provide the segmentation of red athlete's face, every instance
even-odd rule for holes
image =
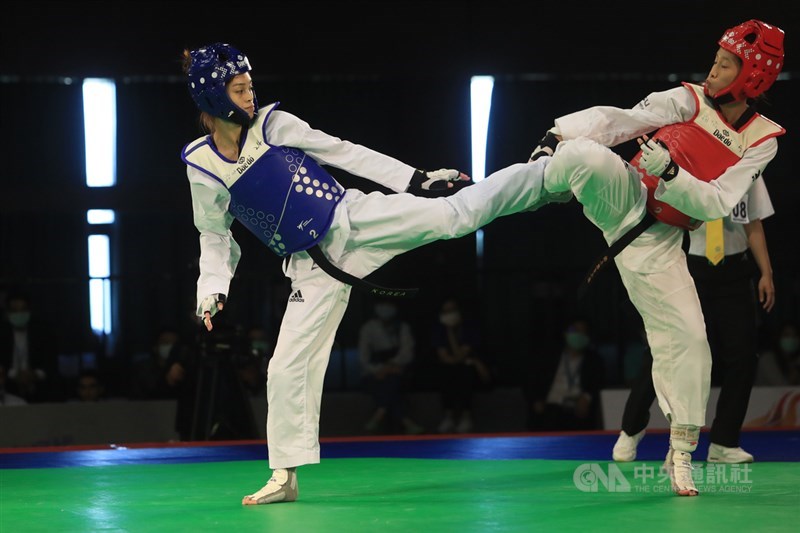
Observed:
[[[227,87],[227,94],[233,103],[248,113],[249,117],[252,119],[255,113],[253,83],[249,73],[244,73],[233,77]]]
[[[709,94],[712,98],[720,91],[724,89],[734,82],[740,72],[741,66],[739,58],[726,50],[720,48],[717,52],[714,62],[705,82]]]

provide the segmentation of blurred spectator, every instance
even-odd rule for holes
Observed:
[[[423,428],[408,417],[405,410],[403,392],[408,366],[414,356],[414,338],[410,325],[398,317],[398,308],[395,302],[380,299],[374,306],[375,317],[367,321],[361,326],[359,334],[359,356],[364,376],[365,387],[372,397],[377,407],[374,413],[365,426],[365,430],[373,434],[385,425],[391,432],[399,424],[404,432],[411,434],[423,433]]]
[[[179,398],[178,411],[181,416],[179,431],[183,437],[187,428],[189,440],[229,440],[258,438],[259,433],[255,423],[250,396],[242,379],[242,369],[253,363],[252,342],[243,326],[228,322],[229,316],[222,313],[216,315],[213,331],[209,331],[204,327],[200,327],[196,347],[186,369],[185,387],[187,392]]]
[[[11,293],[7,300],[6,318],[0,322],[0,367],[6,370],[6,390],[30,402],[53,401],[63,399],[63,392],[57,371],[57,343],[54,329],[39,319],[32,309],[30,299],[22,293]]]
[[[564,346],[558,358],[542,358],[540,368],[534,372],[532,386],[529,392],[530,406],[528,426],[532,431],[592,429],[599,427],[599,395],[603,378],[603,365],[592,346],[588,324],[585,320],[579,319],[572,322],[564,331]]]
[[[440,388],[444,415],[437,429],[441,433],[466,433],[472,430],[474,422],[473,411],[473,398],[478,386],[491,382],[491,375],[480,354],[480,338],[479,329],[475,323],[465,321],[459,302],[452,297],[444,301],[440,309],[439,320],[432,335],[432,341],[438,361],[441,365]]]
[[[637,336],[625,344],[623,355],[623,379],[625,387],[632,387],[636,382],[638,377],[642,371],[643,364],[652,356],[650,352],[645,329],[641,327],[637,331]]]
[[[132,360],[132,370],[130,396],[137,399],[176,399],[185,377],[189,349],[187,345],[181,338],[177,329],[170,327],[163,327],[156,336],[150,349],[146,352],[135,354]]]
[[[245,392],[252,397],[259,396],[265,392],[267,365],[273,351],[273,347],[264,328],[255,325],[247,331],[247,353],[240,357],[236,366],[238,375]]]
[[[0,406],[12,406],[25,405],[28,403],[22,398],[6,391],[6,372],[4,368],[0,367]]]
[[[96,402],[105,398],[105,387],[100,378],[98,373],[92,370],[85,370],[80,373],[77,381],[76,392],[77,400],[83,402]]]
[[[775,346],[771,349],[764,352],[760,355],[757,371],[756,385],[763,386],[785,386],[800,385],[800,334],[798,327],[792,324],[785,324],[780,330]]]

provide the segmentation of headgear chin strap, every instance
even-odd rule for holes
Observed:
[[[227,83],[234,77],[250,71],[251,67],[247,57],[240,51],[229,44],[221,43],[215,43],[190,52],[191,62],[188,73],[188,85],[190,94],[200,110],[217,117],[235,122],[244,126],[249,126],[251,119],[247,112],[234,104],[229,97],[226,90]],[[255,109],[259,109],[254,94],[253,95]]]
[[[755,98],[767,91],[778,77],[784,62],[784,33],[781,29],[758,20],[753,19],[725,31],[718,43],[721,48],[737,56],[741,61],[741,69],[735,81],[714,96],[714,102],[718,105],[730,102]]]

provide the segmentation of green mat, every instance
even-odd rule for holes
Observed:
[[[702,496],[682,499],[669,493],[669,481],[658,474],[659,463],[589,463],[581,461],[532,460],[467,461],[419,459],[326,459],[320,464],[299,468],[300,500],[294,503],[243,507],[240,498],[265,484],[269,472],[265,461],[0,470],[0,533],[174,532],[378,532],[401,531],[451,532],[610,531],[798,531],[800,466],[796,463],[756,463],[752,465],[721,465],[714,469],[700,462],[696,477]]]

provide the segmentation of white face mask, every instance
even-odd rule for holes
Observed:
[[[30,319],[31,313],[28,311],[20,311],[16,312],[8,312],[8,319],[12,326],[17,329],[21,329],[25,328],[28,324]]]
[[[164,359],[168,358],[173,346],[173,344],[159,344],[157,347],[157,351],[160,358]]]
[[[451,311],[440,314],[440,322],[444,325],[450,327],[455,326],[459,324],[461,320],[461,314],[457,311]]]

